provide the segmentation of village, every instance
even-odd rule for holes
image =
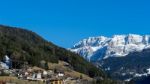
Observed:
[[[35,67],[25,67],[20,69],[10,68],[12,64],[11,65],[10,58],[6,55],[4,59],[5,59],[4,62],[0,62],[0,75],[2,76],[6,76],[17,77],[18,79],[32,81],[40,81],[44,83],[45,84],[88,84],[88,80],[86,80],[82,79],[82,76],[78,77],[80,78],[75,78],[65,74],[63,70],[59,70],[55,69],[47,70],[34,66]]]
[[[77,78],[69,76],[70,75],[65,74],[63,70],[51,69],[47,70],[34,66],[35,67],[24,66],[24,68],[19,69],[11,68],[12,62],[11,64],[11,60],[6,54],[5,59],[3,62],[0,62],[0,75],[3,76],[7,76],[16,77],[21,80],[34,81],[40,81],[44,83],[42,84],[88,84],[88,80],[83,79],[82,74],[81,76]],[[2,83],[0,83],[0,84],[4,84]],[[12,83],[7,83],[10,84]],[[3,82],[5,82],[4,80]],[[13,82],[12,84],[14,84]]]

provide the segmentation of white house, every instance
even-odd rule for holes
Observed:
[[[42,79],[42,74],[41,73],[37,73],[36,79],[37,78],[38,79]]]

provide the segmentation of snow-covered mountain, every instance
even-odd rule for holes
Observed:
[[[100,37],[89,37],[88,39],[84,39],[81,41],[80,41],[74,45],[71,49],[68,50],[72,50],[70,51],[77,53],[84,57],[86,59],[90,61],[98,61],[102,59],[105,59],[109,57],[120,57],[128,55],[130,52],[141,51],[144,49],[150,48],[150,35],[141,35],[133,34],[130,34],[126,35],[114,35],[114,36],[110,38],[111,37],[98,36]]]

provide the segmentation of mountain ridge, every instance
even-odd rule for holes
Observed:
[[[137,51],[142,51],[142,50],[150,47],[150,35],[143,35],[133,34],[130,34],[126,35],[115,35],[111,37],[100,36],[96,37],[89,37],[88,39],[84,39],[75,44],[72,48],[68,49],[71,50],[73,52],[77,53],[84,57],[86,59],[90,61],[97,61],[103,58],[106,59],[104,58],[113,57],[120,57],[128,55],[130,52]],[[97,55],[97,53],[101,53],[103,55]],[[96,59],[91,59],[93,58],[98,58]]]

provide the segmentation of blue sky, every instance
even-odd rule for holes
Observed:
[[[115,34],[126,34],[130,33],[141,34],[150,34],[150,1],[148,0],[0,0],[1,5],[0,6],[0,24],[8,25],[12,26],[21,27],[31,30],[39,34],[46,39],[53,42],[58,45],[66,48],[71,46],[75,43],[84,38],[86,38],[90,36],[98,36],[102,35],[107,36],[111,36]]]

